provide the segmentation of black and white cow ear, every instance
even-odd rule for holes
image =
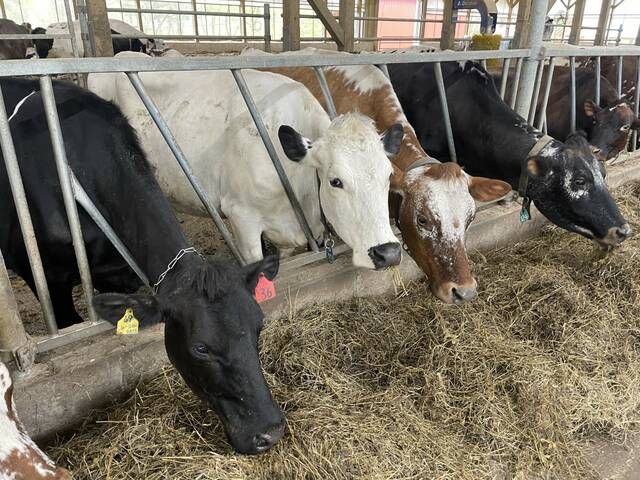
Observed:
[[[392,158],[399,152],[402,142],[404,135],[404,130],[402,124],[398,123],[393,125],[382,134],[381,139],[382,140],[385,152],[388,158]]]
[[[132,295],[113,293],[106,293],[94,296],[92,302],[95,310],[99,317],[108,322],[114,325],[123,317],[128,309],[133,310],[133,315],[139,322],[139,326],[142,328],[157,324],[163,321],[162,309],[156,297],[145,294],[132,294]]]
[[[246,280],[247,287],[250,292],[254,291],[259,280],[260,274],[264,274],[267,279],[272,280],[276,277],[279,269],[279,255],[271,255],[266,257],[262,260],[246,266],[242,270]]]
[[[278,131],[278,136],[285,154],[290,160],[297,162],[301,161],[307,154],[308,150],[312,148],[312,144],[310,140],[304,137],[293,128],[287,125],[281,125]]]
[[[586,116],[590,117],[594,117],[598,112],[602,110],[595,102],[589,99],[587,99],[584,103],[584,111]]]

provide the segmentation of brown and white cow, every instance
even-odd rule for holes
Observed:
[[[8,369],[4,363],[0,362],[0,479],[15,480],[67,480],[72,478],[68,471],[55,465],[53,461],[43,452],[27,434],[15,410],[13,400],[13,386],[11,377]]]
[[[391,201],[391,214],[396,220],[409,253],[428,278],[431,290],[441,300],[448,303],[463,303],[476,297],[477,285],[472,273],[465,249],[465,232],[476,213],[475,200],[485,202],[497,199],[508,193],[512,188],[505,182],[467,175],[456,163],[441,163],[427,155],[421,146],[412,127],[406,119],[389,79],[374,65],[324,67],[324,71],[338,115],[356,110],[374,119],[380,134],[399,122],[403,126],[404,136],[400,150],[392,159],[394,171],[390,188],[402,197]],[[326,109],[326,103],[314,70],[309,67],[270,69],[304,84]],[[315,49],[309,48],[292,54],[308,55],[316,53]],[[259,50],[246,49],[242,55],[265,54]]]

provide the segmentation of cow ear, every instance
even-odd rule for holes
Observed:
[[[304,137],[293,128],[287,125],[281,125],[278,131],[278,136],[285,154],[290,160],[297,162],[301,161],[307,154],[308,150],[312,148],[312,144],[310,140]]]
[[[474,199],[481,202],[489,202],[494,201],[505,196],[512,190],[511,185],[503,181],[491,179],[483,177],[477,177],[469,176],[469,192]]]
[[[537,156],[528,160],[526,167],[529,174],[533,177],[542,177],[546,174],[550,167],[549,162],[545,157]]]
[[[159,302],[155,296],[144,294],[134,294],[130,295],[114,293],[106,293],[94,296],[92,302],[95,310],[99,317],[114,325],[123,317],[127,309],[131,309],[135,318],[139,321],[139,326],[143,328],[163,322],[162,310]]]
[[[262,260],[243,267],[243,272],[246,282],[247,289],[253,293],[255,289],[261,273],[268,279],[273,280],[276,276],[279,269],[279,255],[271,255],[266,257]]]
[[[404,188],[405,172],[392,163],[392,167],[393,171],[390,178],[390,191],[397,194],[402,195],[404,194]]]
[[[602,109],[595,102],[589,99],[587,99],[584,103],[584,107],[585,115],[589,117],[593,117]]]
[[[399,152],[404,136],[404,129],[401,123],[397,123],[393,125],[381,135],[381,139],[384,147],[385,153],[389,159],[394,157]]]

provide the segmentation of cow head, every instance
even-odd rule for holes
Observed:
[[[477,296],[476,281],[472,274],[465,248],[465,231],[473,219],[476,211],[475,200],[486,202],[495,200],[507,194],[512,189],[507,182],[466,175],[458,164],[450,163],[432,163],[402,172],[396,169],[391,184],[392,191],[401,197],[401,201],[396,203],[395,217],[399,223],[404,241],[412,257],[427,276],[431,290],[438,298],[447,303],[461,304],[471,300]]]
[[[283,414],[273,399],[262,372],[258,351],[258,338],[263,325],[263,315],[253,296],[261,271],[268,279],[274,279],[278,269],[278,257],[270,257],[246,267],[238,267],[229,263],[221,264],[189,255],[180,261],[161,284],[157,296],[145,295],[101,294],[94,297],[94,306],[101,317],[115,325],[127,309],[131,308],[141,327],[163,322],[165,326],[165,344],[169,359],[191,389],[219,415],[229,440],[236,451],[247,454],[256,454],[267,450],[282,437],[284,430]]]
[[[43,480],[70,480],[71,476],[67,470],[56,466],[28,435],[16,412],[13,397],[13,385],[10,373],[5,364],[0,361],[0,430],[2,430],[2,447],[0,451],[0,478]]]
[[[554,140],[543,149],[537,157],[529,159],[527,163],[528,184],[527,194],[544,216],[557,225],[565,229],[582,235],[595,241],[603,247],[609,247],[619,244],[631,235],[631,229],[622,216],[608,189],[604,179],[606,174],[604,166],[596,157],[591,147],[582,134],[574,133],[563,144]]]
[[[36,52],[39,58],[47,58],[49,52],[53,46],[54,40],[52,39],[37,39],[33,42],[35,46]],[[31,33],[34,34],[47,34],[46,28],[38,27],[33,29]]]
[[[629,103],[623,100],[619,100],[613,104],[603,108],[599,106],[591,100],[585,100],[584,109],[586,115],[591,118],[593,123],[590,132],[590,143],[600,150],[599,155],[605,160],[615,157],[622,151],[626,149],[632,131],[640,128],[640,121],[635,115]]]
[[[353,250],[353,262],[356,266],[378,269],[399,264],[401,259],[401,247],[390,227],[387,199],[392,168],[387,156],[396,154],[402,140],[403,130],[401,125],[395,125],[380,137],[372,120],[356,112],[337,117],[322,136],[313,143],[288,126],[281,126],[278,133],[285,154],[291,160],[309,165],[316,169],[320,183],[320,204],[327,219],[337,233]]]

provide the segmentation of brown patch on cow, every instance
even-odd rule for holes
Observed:
[[[458,181],[464,177],[464,173],[461,167],[457,164],[450,162],[445,163],[431,165],[426,171],[425,176],[433,180],[454,181]]]
[[[72,476],[66,469],[57,467],[43,459],[39,451],[33,448],[28,448],[26,452],[21,452],[17,450],[13,450],[0,464],[0,474],[6,474],[6,476],[15,480],[71,480]]]

